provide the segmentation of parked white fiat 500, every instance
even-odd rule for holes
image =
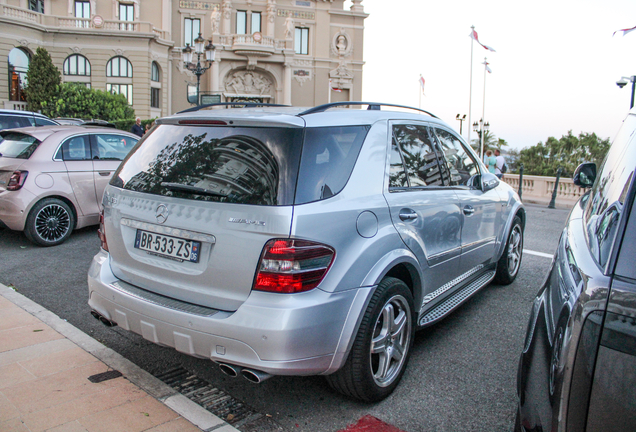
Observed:
[[[44,126],[11,129],[0,132],[0,190],[0,226],[24,232],[28,239],[41,246],[53,246],[64,242],[75,228],[98,224],[102,195],[112,175],[127,154],[140,138],[130,133],[107,128],[68,126]]]

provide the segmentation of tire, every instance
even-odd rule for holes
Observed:
[[[58,245],[64,242],[71,234],[75,226],[75,216],[69,205],[59,199],[53,198],[46,198],[36,203],[30,212],[26,222],[24,233],[29,240],[34,243],[45,247]]]
[[[497,264],[497,268],[494,282],[503,285],[511,284],[515,280],[520,268],[523,251],[523,229],[521,223],[521,219],[517,216],[515,216],[510,230],[505,248],[503,253]]]
[[[407,365],[414,337],[415,320],[412,294],[406,285],[399,279],[387,277],[379,285],[372,297],[362,319],[359,329],[348,357],[343,367],[333,374],[326,377],[328,382],[333,389],[347,396],[367,402],[377,402],[389,396],[398,385]]]

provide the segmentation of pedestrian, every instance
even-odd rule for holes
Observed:
[[[487,150],[486,152],[486,156],[484,160],[484,162],[488,168],[489,172],[495,174],[496,159],[493,155],[493,154],[492,150]]]
[[[144,135],[144,131],[142,127],[141,126],[141,121],[140,117],[137,117],[136,119],[136,123],[132,126],[131,131],[133,133],[141,137]]]
[[[499,179],[502,179],[503,177],[504,172],[503,168],[505,164],[505,159],[501,154],[500,150],[499,149],[495,149],[494,154],[496,159],[495,174]]]

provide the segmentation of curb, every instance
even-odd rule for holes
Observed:
[[[110,367],[120,372],[131,382],[170,408],[184,418],[206,432],[240,432],[235,428],[179,393],[158,379],[111,349],[107,347],[37,303],[8,287],[0,283],[0,295],[39,319],[72,342]]]

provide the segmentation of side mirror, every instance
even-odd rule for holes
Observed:
[[[484,173],[481,177],[481,188],[483,192],[486,192],[498,186],[500,181],[497,177],[497,176],[491,173]]]
[[[584,188],[589,188],[593,185],[596,178],[597,172],[596,163],[581,163],[577,168],[573,176],[573,183],[578,186]]]

